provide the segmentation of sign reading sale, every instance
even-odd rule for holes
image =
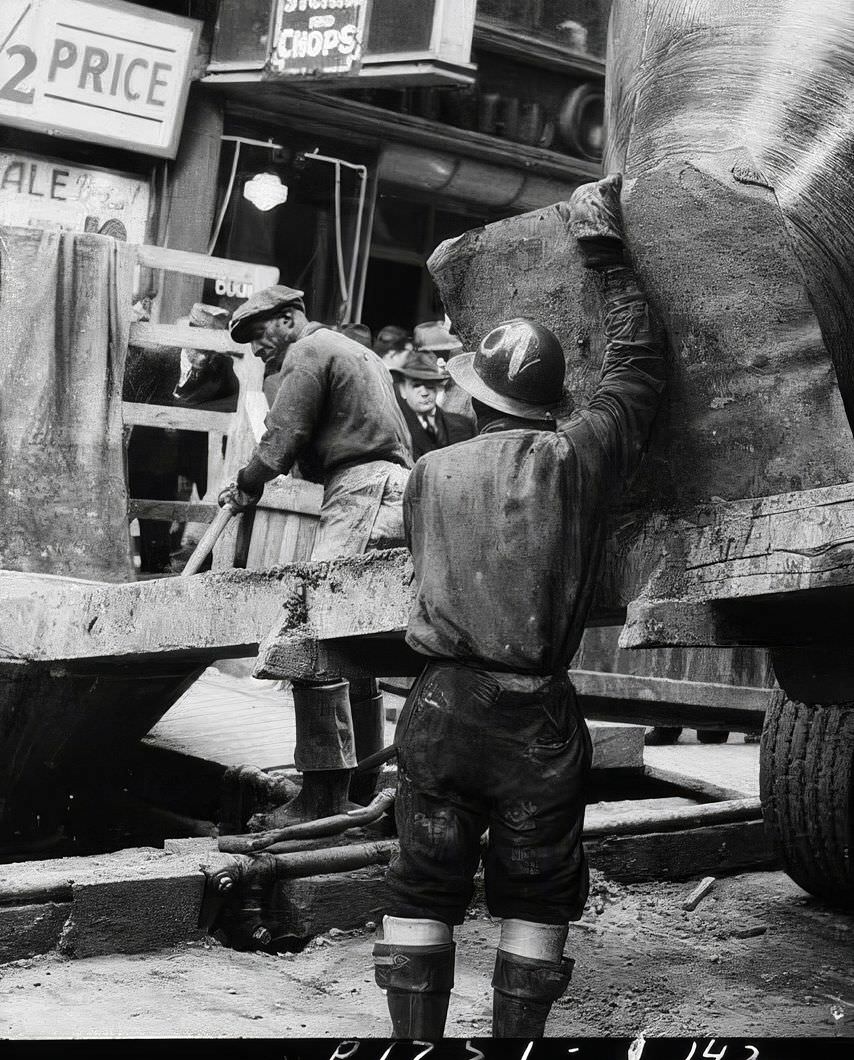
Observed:
[[[0,123],[125,148],[162,157],[175,157],[200,27],[198,21],[151,10],[116,0],[1,0],[0,5]]]

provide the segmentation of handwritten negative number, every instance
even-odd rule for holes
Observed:
[[[727,1050],[727,1045],[722,1046],[718,1052],[712,1051],[716,1040],[711,1038],[700,1056],[706,1060],[723,1060]],[[744,1046],[748,1053],[744,1060],[756,1060],[759,1056],[759,1050],[754,1046],[744,1042]],[[693,1041],[689,1052],[685,1060],[692,1060],[695,1056],[697,1048],[697,1042]]]
[[[24,104],[32,104],[34,97],[34,89],[23,90],[17,87],[36,69],[37,61],[34,51],[26,45],[14,45],[6,49],[6,54],[11,57],[21,56],[21,64],[19,68],[0,88],[0,99],[8,100],[15,103]]]

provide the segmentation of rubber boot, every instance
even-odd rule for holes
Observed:
[[[454,984],[454,968],[455,946],[454,942],[427,946],[405,946],[392,943],[376,942],[373,949],[376,984],[387,992],[387,1001],[392,1023],[393,1038],[434,1041],[443,1037],[451,990]]]
[[[351,680],[349,689],[350,707],[353,724],[356,759],[360,762],[384,748],[385,721],[383,696],[375,679]],[[380,766],[372,770],[354,773],[351,777],[349,795],[354,802],[366,805],[374,798],[380,772]]]
[[[569,983],[574,963],[572,959],[564,957],[558,962],[544,961],[518,955],[498,949],[492,982],[493,990],[493,1038],[520,1037],[531,1039],[542,1037],[553,1002],[564,993]]]
[[[348,799],[350,778],[356,763],[355,746],[347,680],[310,684],[294,681],[292,690],[296,731],[294,762],[303,779],[300,793],[291,801],[267,814],[256,814],[250,819],[249,828],[254,831],[285,827],[293,824],[338,814],[353,808]]]

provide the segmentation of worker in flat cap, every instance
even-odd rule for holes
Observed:
[[[408,448],[408,434],[388,370],[374,351],[333,329],[307,319],[302,291],[279,285],[258,292],[233,314],[229,331],[236,342],[247,343],[274,373],[267,378],[276,388],[264,432],[249,462],[218,498],[241,512],[259,503],[266,482],[286,473],[297,463],[304,478],[324,485],[324,495],[312,560],[359,555],[370,549],[394,547],[403,544],[402,495],[412,463]],[[311,814],[321,791],[346,790],[356,762],[382,748],[384,727],[382,697],[373,678],[355,682],[293,683],[297,726],[296,766],[303,772],[303,787],[299,798],[258,824],[265,827],[278,827]],[[349,794],[358,800],[371,798],[378,772],[363,771],[353,778]]]
[[[411,692],[397,726],[398,782],[395,810],[400,846],[386,876],[390,897],[374,952],[376,983],[386,990],[395,1037],[433,1040],[442,1036],[454,977],[454,926],[463,923],[486,830],[485,889],[490,915],[503,919],[493,975],[493,1037],[541,1037],[552,1005],[567,989],[574,961],[564,950],[570,922],[581,917],[590,884],[581,839],[592,744],[567,672],[582,635],[602,555],[607,508],[639,465],[664,385],[664,354],[649,325],[646,303],[623,253],[618,175],[576,190],[570,204],[569,227],[583,262],[596,275],[604,303],[606,350],[599,384],[586,407],[557,421],[557,409],[566,407],[564,354],[554,333],[526,317],[505,321],[484,335],[477,349],[449,359],[448,371],[472,397],[480,434],[471,440],[426,454],[416,463],[404,495],[405,530],[414,566],[415,597],[405,638],[409,646],[426,657],[426,665]]]
[[[473,423],[464,416],[445,412],[437,403],[438,396],[449,377],[447,371],[440,369],[436,354],[426,349],[417,349],[409,352],[401,365],[390,370],[397,383],[401,407],[411,438],[413,459],[417,460],[426,453],[474,437],[476,431]]]
[[[234,342],[247,343],[251,342],[254,354],[262,360],[265,366],[263,388],[269,403],[273,404],[281,380],[279,375],[287,350],[309,325],[305,312],[304,291],[278,284],[263,289],[255,294],[233,312],[229,329]]]

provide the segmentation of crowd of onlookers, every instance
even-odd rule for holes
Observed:
[[[373,351],[383,360],[392,375],[400,407],[407,426],[413,460],[432,450],[475,436],[474,418],[465,411],[450,412],[444,406],[451,383],[445,365],[463,346],[445,321],[427,321],[410,331],[393,323],[382,327],[374,336],[365,324],[344,324],[334,329]],[[131,349],[125,373],[124,400],[223,411],[235,411],[239,388],[230,356],[184,347],[177,358],[174,350]],[[204,497],[207,491],[208,437],[200,432],[134,427],[128,444],[128,487],[131,497],[159,500],[191,500]],[[194,542],[182,525],[140,519],[138,543],[141,569],[152,574],[179,570]],[[223,330],[228,328],[229,312],[218,307],[198,304],[178,324]],[[137,319],[147,319],[140,306]]]

